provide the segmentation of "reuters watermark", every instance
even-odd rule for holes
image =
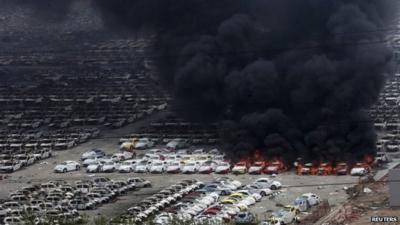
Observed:
[[[382,223],[386,222],[389,223],[398,222],[399,220],[397,216],[372,216],[370,220],[373,223]]]

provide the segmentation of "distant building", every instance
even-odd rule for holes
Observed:
[[[400,169],[393,169],[389,171],[389,178],[388,176],[389,182],[389,203],[391,207],[400,207]]]

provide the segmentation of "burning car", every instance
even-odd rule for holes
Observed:
[[[264,172],[267,174],[277,174],[282,172],[286,170],[286,166],[284,164],[281,160],[276,160],[272,162],[266,167]]]
[[[235,174],[243,174],[247,173],[249,166],[249,162],[245,161],[239,161],[239,162],[235,164],[232,170],[232,173]]]
[[[303,165],[299,165],[297,171],[298,171],[298,175],[316,175],[317,173],[318,168],[314,167],[313,163],[307,163]]]
[[[332,163],[321,163],[318,168],[317,174],[319,175],[328,176],[326,175],[331,175],[333,172],[333,168],[331,164]]]
[[[267,167],[268,163],[265,161],[257,161],[253,163],[253,164],[249,169],[249,174],[262,174],[266,167]]]
[[[347,175],[349,172],[349,168],[347,163],[341,162],[342,163],[337,163],[335,168],[334,171],[336,174],[337,175]]]

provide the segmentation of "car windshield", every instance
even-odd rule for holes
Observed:
[[[188,163],[187,166],[191,166],[189,167],[194,166],[197,164],[193,163]]]
[[[143,161],[138,164],[140,165],[147,165],[147,162]]]
[[[160,162],[157,163],[154,163],[155,166],[162,166],[164,164]]]
[[[227,163],[223,163],[221,164],[219,165],[223,167],[229,166],[229,164]]]
[[[105,165],[114,165],[114,162],[106,162]]]
[[[172,163],[171,166],[179,166],[181,164],[177,163]]]
[[[62,165],[66,165],[70,164],[70,162],[63,162]]]
[[[130,165],[134,163],[131,162],[124,162],[123,165]]]

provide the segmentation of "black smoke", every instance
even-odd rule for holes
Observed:
[[[76,0],[20,0],[16,0],[12,1],[8,0],[2,0],[12,2],[18,6],[28,7],[32,9],[33,13],[34,13],[33,18],[41,18],[43,23],[47,23],[51,22],[51,23],[63,21],[65,20],[71,8],[71,6]]]
[[[183,116],[202,121],[221,121],[221,134],[226,152],[237,158],[247,155],[255,149],[261,149],[265,156],[280,156],[291,162],[299,156],[308,160],[340,159],[345,160],[361,158],[364,154],[375,154],[376,135],[366,111],[376,100],[384,82],[384,75],[390,66],[391,53],[382,40],[386,34],[380,31],[388,27],[387,23],[396,8],[393,0],[173,0],[92,0],[94,6],[102,12],[104,23],[114,30],[147,30],[157,34],[157,39],[154,48],[154,55],[159,67],[161,80],[175,92],[175,108]],[[48,18],[59,20],[64,19],[72,1],[38,1],[18,0],[29,4]]]
[[[93,2],[103,13],[104,20],[112,27],[127,28],[135,30],[149,29],[156,33],[155,58],[158,62],[161,76],[166,86],[172,87],[176,98],[175,107],[181,115],[202,121],[218,120],[222,125],[221,132],[226,152],[237,158],[248,155],[254,149],[261,149],[265,156],[282,156],[288,161],[301,157],[307,160],[320,160],[333,159],[342,160],[357,159],[367,154],[374,154],[376,137],[372,124],[366,111],[376,100],[384,82],[384,74],[390,66],[391,53],[383,41],[385,33],[378,31],[388,27],[387,21],[395,8],[394,0],[282,0],[278,1],[266,0],[243,1],[239,0],[119,0],[115,1],[99,0]]]

